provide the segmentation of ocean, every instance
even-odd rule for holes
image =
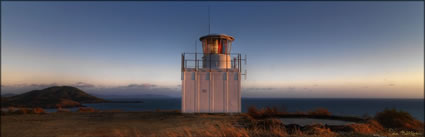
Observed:
[[[248,107],[253,106],[258,108],[269,107],[276,107],[279,109],[284,109],[289,112],[305,112],[313,110],[317,108],[327,108],[333,115],[354,116],[362,116],[367,115],[372,116],[386,108],[393,108],[405,111],[409,113],[418,120],[424,121],[424,99],[306,99],[284,98],[242,98],[242,112],[247,112]],[[110,110],[112,109],[124,111],[144,111],[167,110],[181,110],[181,98],[147,98],[145,99],[110,99],[108,100],[133,101],[138,100],[144,103],[111,103],[89,104],[83,104],[86,106],[101,110]],[[55,111],[53,108],[47,111]]]

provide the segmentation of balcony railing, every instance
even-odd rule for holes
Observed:
[[[245,54],[244,59],[240,53],[231,53],[225,54],[229,56],[230,60],[226,59],[222,60],[215,60],[211,58],[205,60],[201,57],[212,57],[207,55],[209,55],[210,54],[200,53],[182,53],[181,71],[183,72],[188,71],[216,71],[233,72],[238,71],[236,72],[241,72],[241,75],[244,75],[246,80],[247,70],[246,72],[247,57]],[[223,63],[226,64],[224,68],[216,68],[210,66],[218,66],[219,63]],[[207,63],[207,66],[202,64]],[[213,65],[211,64],[216,63],[218,64]],[[207,62],[203,62],[205,61],[209,61]]]

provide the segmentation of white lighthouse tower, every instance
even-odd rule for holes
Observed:
[[[231,45],[234,38],[230,36],[222,34],[210,34],[200,38],[202,45],[203,53],[198,54],[196,53],[183,53],[182,56],[182,113],[197,113],[201,112],[206,113],[232,113],[241,112],[241,75],[246,75],[241,73],[242,71],[242,61],[246,62],[246,58],[242,59],[241,54],[237,53],[231,53]]]

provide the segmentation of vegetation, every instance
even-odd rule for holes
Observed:
[[[327,116],[328,116],[332,115],[331,114],[327,109],[323,108],[318,108],[313,111],[311,111],[307,114],[312,115]]]
[[[78,110],[78,112],[98,112],[100,111],[93,109],[95,108],[87,107],[80,107]]]
[[[391,128],[401,130],[405,130],[422,131],[423,133],[424,129],[424,123],[420,122],[420,121],[415,119],[408,113],[400,110],[400,111],[395,110],[397,109],[385,109],[385,110],[376,114],[375,119],[386,128]]]
[[[302,126],[293,124],[285,124],[278,118],[282,116],[306,116],[310,117],[318,116],[332,118],[333,116],[325,109],[321,108],[306,112],[291,113],[273,108],[268,108],[258,109],[254,107],[250,107],[248,113],[236,114],[183,114],[178,111],[171,111],[157,110],[153,112],[122,112],[118,110],[102,111],[87,107],[80,107],[77,112],[71,112],[66,109],[62,109],[59,104],[57,113],[34,116],[36,114],[45,114],[43,108],[18,108],[8,107],[9,114],[2,116],[2,137],[31,135],[38,136],[59,136],[104,137],[126,136],[131,137],[153,136],[164,137],[178,137],[182,136],[195,137],[201,136],[206,137],[291,137],[303,136],[310,137],[361,137],[384,136],[390,137],[407,136],[411,137],[416,136],[423,136],[423,124],[405,112],[394,110],[385,110],[366,120],[346,125],[326,125],[318,124]],[[27,125],[40,124],[48,126],[28,126]],[[20,129],[23,131],[19,133],[12,129]]]
[[[356,122],[365,122],[365,119],[357,117],[347,116],[333,116],[327,109],[323,108],[318,108],[312,111],[304,112],[298,112],[300,111],[294,112],[287,112],[285,108],[280,110],[275,107],[267,107],[260,109],[258,109],[254,106],[249,106],[247,114],[251,117],[259,119],[275,117],[286,118],[284,117],[299,118],[318,118],[323,119],[340,120]]]
[[[37,107],[38,108],[26,108],[22,107],[18,108],[12,107],[8,107],[8,110],[6,111],[2,111],[2,115],[7,115],[24,114],[46,114],[45,110],[41,108]]]

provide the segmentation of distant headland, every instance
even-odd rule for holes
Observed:
[[[83,104],[94,103],[117,103],[116,101],[111,101],[96,97],[85,92],[75,87],[69,86],[55,86],[47,88],[40,90],[34,90],[21,94],[7,97],[3,96],[1,97],[2,108],[11,106],[16,107],[28,107],[33,108],[37,107],[46,108],[54,108],[61,107],[65,108],[76,107],[83,107],[82,103]],[[136,102],[133,101],[128,103],[141,103],[140,101]],[[125,103],[127,102],[120,101],[119,103]]]

